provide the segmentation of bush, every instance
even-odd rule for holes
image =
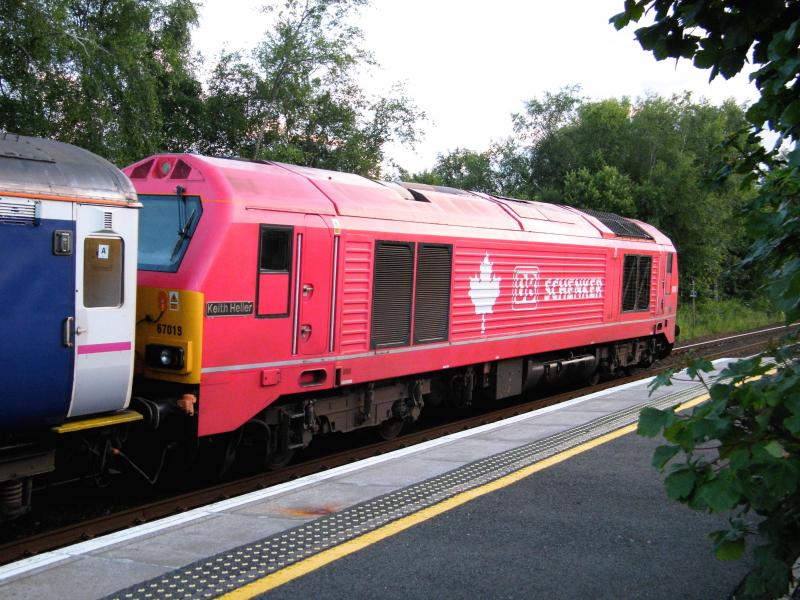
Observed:
[[[696,303],[696,312],[693,317],[691,300],[685,300],[679,304],[677,322],[680,328],[682,341],[713,334],[741,332],[773,324],[782,322],[784,318],[783,314],[778,311],[772,310],[765,306],[751,306],[741,301],[734,299],[715,301],[704,301]]]

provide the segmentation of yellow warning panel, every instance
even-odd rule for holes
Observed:
[[[136,370],[149,379],[157,379],[189,384],[200,383],[201,373],[203,324],[204,314],[204,293],[187,290],[141,287],[137,291],[136,348],[137,361]],[[174,349],[182,353],[183,365],[176,368],[169,366],[162,367],[158,363],[147,360],[147,350],[148,344],[151,348]]]

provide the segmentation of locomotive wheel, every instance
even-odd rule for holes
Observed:
[[[222,450],[222,454],[217,477],[222,480],[229,471],[235,462],[238,448],[242,438],[242,430],[240,429],[228,435],[227,442]]]
[[[397,419],[388,419],[382,422],[378,427],[378,433],[381,438],[388,441],[398,436],[403,427],[404,421]]]
[[[194,465],[194,469],[205,479],[212,481],[218,481],[223,479],[233,465],[242,436],[241,429],[233,432],[218,434],[207,440],[201,446],[198,458]]]

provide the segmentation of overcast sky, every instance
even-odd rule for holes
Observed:
[[[373,0],[356,21],[365,32],[365,47],[373,52],[381,66],[362,82],[367,90],[385,94],[394,82],[403,82],[408,94],[429,117],[422,125],[426,137],[415,148],[390,147],[389,156],[406,169],[414,171],[432,167],[437,154],[460,147],[483,151],[493,141],[511,134],[511,113],[521,111],[523,101],[570,84],[580,84],[586,97],[596,98],[629,96],[633,98],[652,92],[667,96],[687,90],[717,103],[731,96],[739,102],[752,102],[757,93],[744,74],[728,81],[719,78],[710,84],[707,71],[696,70],[687,61],[656,61],[635,42],[632,26],[618,32],[608,22],[609,17],[622,10],[623,0]],[[229,50],[246,49],[257,44],[271,20],[257,9],[260,3],[243,0],[204,0],[199,27],[194,34],[195,47],[211,60],[225,47]]]

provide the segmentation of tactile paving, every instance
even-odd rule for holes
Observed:
[[[697,397],[705,391],[705,387],[700,384],[601,417],[543,439],[482,459],[429,479],[322,517],[253,543],[244,545],[178,569],[164,575],[122,590],[106,597],[117,600],[212,598],[234,590],[329,548],[347,541],[458,494],[485,484],[575,446],[635,422],[642,407],[668,408]]]

